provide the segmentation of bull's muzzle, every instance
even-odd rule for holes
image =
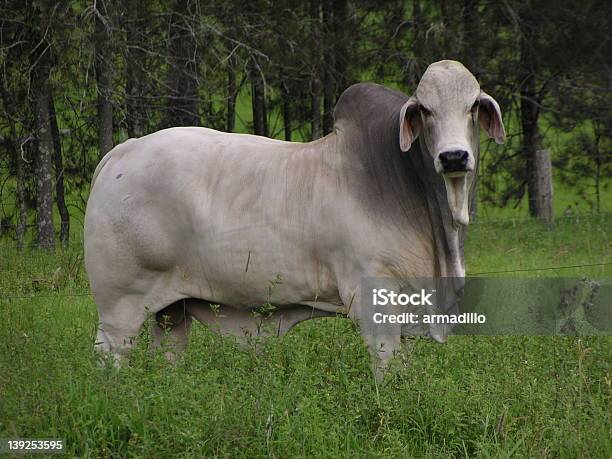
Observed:
[[[442,169],[442,173],[448,174],[446,173],[466,172],[468,171],[469,159],[469,152],[465,150],[454,150],[450,151],[447,151],[440,153],[439,158]]]

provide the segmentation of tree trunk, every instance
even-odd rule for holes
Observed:
[[[334,123],[333,115],[335,104],[335,97],[336,91],[333,78],[330,71],[326,67],[325,74],[325,79],[323,99],[323,135],[327,135],[328,133],[332,132]]]
[[[53,160],[55,172],[55,188],[56,202],[60,218],[60,241],[63,246],[67,247],[69,242],[70,222],[70,216],[65,201],[64,176],[64,172],[61,142],[54,105],[52,92],[50,90],[49,95],[49,106],[50,124],[53,143]]]
[[[600,147],[601,134],[600,133],[599,122],[593,122],[594,137],[595,139],[594,143],[595,163],[595,183],[596,205],[596,212],[599,213],[601,212],[601,208],[600,204],[601,200],[601,189],[602,167],[602,157]]]
[[[15,106],[11,96],[8,91],[4,79],[0,88],[6,117],[10,130],[11,138],[7,140],[6,147],[8,151],[13,152],[14,156],[16,188],[17,223],[15,229],[18,249],[22,249],[24,245],[25,232],[27,227],[27,209],[24,166],[26,159],[26,152],[30,150],[29,146],[32,142],[32,138],[22,139],[18,139],[17,130],[15,124],[15,116],[14,112]]]
[[[144,101],[146,83],[146,55],[144,49],[145,24],[147,20],[147,2],[143,0],[124,0],[127,18],[126,27],[127,50],[125,55],[126,77],[126,89],[127,127],[129,137],[141,137],[145,134],[146,108]]]
[[[323,73],[324,77],[323,90],[323,135],[330,133],[333,129],[333,112],[335,104],[335,97],[336,91],[334,74],[335,62],[335,54],[333,50],[334,36],[333,38],[334,22],[333,9],[332,0],[324,0],[323,7],[323,20],[324,26],[323,31],[324,41],[323,39],[324,52]]]
[[[541,149],[541,138],[538,123],[540,112],[539,108],[542,94],[538,94],[537,87],[538,65],[538,56],[534,54],[533,45],[536,41],[538,28],[537,18],[531,17],[532,7],[531,2],[526,2],[519,17],[518,25],[519,29],[519,68],[517,74],[519,79],[520,95],[520,119],[522,130],[522,153],[525,163],[525,178],[527,189],[530,215],[547,221],[548,210],[546,206],[547,199],[543,195],[546,191],[539,188],[543,180],[552,182],[551,168],[546,165],[547,161],[540,160],[538,156]],[[546,175],[550,175],[546,179],[542,178]]]
[[[281,97],[281,105],[283,122],[284,138],[287,142],[292,140],[292,126],[293,120],[292,99],[291,101],[292,94],[289,77],[288,76],[287,65],[284,63],[279,66],[279,86]],[[290,55],[293,58],[290,47],[288,46],[285,37],[279,34],[278,41],[278,46],[282,56],[287,56],[287,61]],[[278,23],[277,27],[281,27],[283,25]]]
[[[525,163],[525,176],[528,194],[530,216],[539,217],[538,204],[538,196],[536,166],[536,153],[540,148],[540,137],[538,123],[539,111],[536,102],[535,77],[532,73],[528,73],[525,77],[520,92],[521,98],[520,107],[522,134],[522,152]]]
[[[236,84],[236,60],[233,55],[228,58],[227,65],[227,76],[228,80],[227,85],[227,101],[226,124],[226,132],[233,132],[235,128],[236,106],[237,91]]]
[[[463,10],[463,25],[462,62],[478,79],[481,72],[480,65],[479,45],[480,41],[480,16],[478,6],[480,0],[465,0]]]
[[[475,222],[478,218],[478,200],[477,196],[478,184],[478,180],[475,176],[475,180],[470,197],[469,212],[469,218],[471,222]]]
[[[27,224],[27,216],[28,210],[26,198],[26,190],[24,165],[25,161],[22,157],[21,146],[17,147],[15,148],[16,158],[16,184],[17,188],[16,192],[17,196],[18,216],[18,220],[16,230],[17,245],[19,249],[23,248]],[[26,145],[23,146],[24,152],[29,151],[32,140],[29,140]]]
[[[335,35],[334,58],[334,62],[336,82],[336,100],[340,95],[348,86],[348,38],[351,27],[348,16],[348,4],[347,0],[332,0],[332,5]]]
[[[479,38],[480,17],[478,7],[479,0],[465,0],[463,10],[463,28],[462,61],[467,68],[478,78],[480,74],[480,58],[478,52],[480,48],[479,44],[480,36]],[[476,221],[478,212],[478,181],[476,176],[474,184],[471,192],[470,221]]]
[[[251,81],[252,99],[253,125],[254,135],[268,136],[265,96],[265,89],[263,79],[259,68],[254,60],[255,59],[252,55],[249,72]]]
[[[313,140],[320,138],[322,133],[321,128],[321,96],[322,92],[321,75],[321,32],[320,9],[320,0],[310,0],[311,12],[310,10],[312,41],[311,49],[312,55],[311,94],[311,121],[312,131],[311,136]]]
[[[537,100],[535,60],[531,49],[531,42],[533,38],[530,25],[525,26],[524,22],[520,22],[524,29],[520,31],[520,67],[518,72],[520,92],[520,119],[522,131],[522,153],[525,163],[525,177],[528,194],[530,216],[539,217],[538,200],[538,185],[536,169],[537,165],[536,158],[537,151],[540,150],[540,136],[538,123],[539,111]]]
[[[414,57],[407,76],[407,80],[408,86],[414,90],[418,84],[423,70],[423,56],[425,53],[424,29],[425,25],[420,0],[413,0],[412,11],[412,24],[413,32],[412,36],[413,44],[413,55]]]
[[[291,96],[288,84],[284,76],[281,79],[282,114],[283,115],[284,131],[284,137],[286,141],[292,141],[292,117],[291,102],[290,98]]]
[[[37,227],[38,231],[37,238],[37,245],[41,248],[52,248],[55,244],[55,238],[53,220],[52,158],[53,148],[49,108],[50,104],[49,84],[50,68],[49,50],[47,47],[34,65],[31,88],[33,109],[35,116],[35,123],[37,152],[35,162]]]
[[[197,25],[196,5],[194,0],[175,0],[170,18],[169,35],[169,45],[170,65],[168,69],[168,84],[169,88],[167,126],[196,126],[200,124],[199,107],[199,97],[198,70],[196,57],[197,51],[197,43],[195,32]]]
[[[94,15],[94,20],[95,24],[94,31],[95,57],[94,62],[97,87],[98,135],[99,139],[100,159],[113,148],[113,132],[112,83],[113,73],[111,43],[110,37],[111,29],[107,7],[106,0],[97,0]]]

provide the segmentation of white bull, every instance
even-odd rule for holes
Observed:
[[[498,104],[482,91],[471,73],[455,61],[442,61],[429,66],[412,97],[374,84],[359,84],[346,89],[336,105],[334,133],[311,143],[292,143],[249,135],[224,133],[197,127],[170,128],[117,146],[103,158],[95,173],[85,219],[85,262],[100,318],[96,347],[119,358],[129,349],[149,313],[168,317],[154,329],[158,342],[166,329],[179,350],[185,345],[191,317],[217,325],[221,332],[242,336],[262,331],[251,309],[264,303],[276,306],[269,320],[275,333],[284,333],[301,320],[343,312],[359,324],[367,313],[362,303],[360,284],[365,277],[464,277],[463,240],[468,219],[469,194],[475,183],[479,155],[478,122],[499,143],[505,135]],[[384,336],[364,336],[381,370],[400,346],[401,326]],[[433,338],[444,342],[444,334],[432,329]]]

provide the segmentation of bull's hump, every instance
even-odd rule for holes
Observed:
[[[408,98],[408,96],[401,92],[375,83],[359,83],[351,86],[343,92],[338,101],[334,111],[334,119],[335,123],[351,120],[359,124],[368,122],[374,116],[386,115],[389,113],[399,113],[399,110]]]

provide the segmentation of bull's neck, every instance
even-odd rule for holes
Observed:
[[[464,266],[463,245],[466,230],[455,225],[448,202],[443,178],[434,169],[432,157],[422,141],[415,142],[409,152],[402,153],[397,145],[397,135],[393,135],[386,143],[371,151],[366,149],[359,150],[360,142],[367,144],[362,138],[352,143],[345,138],[337,144],[345,147],[338,150],[333,146],[328,151],[334,151],[334,167],[341,183],[348,188],[372,220],[397,229],[398,245],[412,244],[415,231],[419,236],[430,237],[434,256],[434,275],[445,277],[463,277],[465,272]],[[337,139],[334,137],[324,140],[335,143]]]
[[[439,264],[436,270],[441,277],[464,277],[465,271],[463,247],[464,243],[465,231],[454,223],[446,214],[450,212],[447,202],[443,200],[446,197],[431,193],[427,195],[427,205],[430,218],[432,231],[434,236],[436,259]]]
[[[403,199],[417,200],[422,207],[429,220],[428,230],[432,236],[434,253],[435,274],[442,277],[464,277],[465,273],[464,252],[465,227],[454,222],[448,201],[444,181],[440,174],[435,171],[432,158],[424,142],[420,140],[407,153],[409,162],[404,180],[419,182],[419,192],[417,196],[407,195]]]

